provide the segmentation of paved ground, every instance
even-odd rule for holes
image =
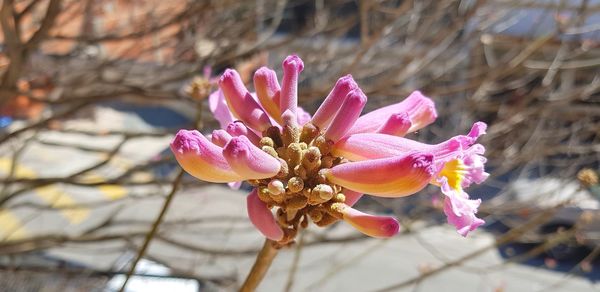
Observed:
[[[464,239],[448,226],[426,228],[415,234],[402,234],[390,240],[365,239],[333,244],[308,245],[302,248],[292,291],[372,291],[402,282],[473,252],[493,245],[494,237],[484,231],[479,231]],[[252,264],[254,255],[246,254],[247,250],[258,249],[262,243],[262,239],[243,218],[245,211],[243,194],[218,187],[209,187],[199,190],[183,191],[175,201],[164,229],[167,236],[193,247],[176,247],[159,239],[154,242],[148,253],[151,258],[177,268],[181,271],[208,278],[235,277],[241,281]],[[560,272],[513,263],[506,264],[496,248],[490,248],[478,256],[435,276],[428,278],[417,285],[420,291],[431,291],[442,288],[452,291],[590,291],[600,289],[599,285],[579,277],[570,278]],[[74,245],[51,251],[50,255],[100,269],[112,267],[124,257],[118,246],[102,244]],[[286,284],[296,249],[282,250],[259,291],[282,291]],[[151,199],[140,205],[127,207],[117,220],[138,219],[151,219],[160,204],[160,199]],[[339,224],[327,234],[335,238],[355,236],[355,231],[343,224]],[[191,223],[174,230],[168,227],[170,222],[185,220]],[[310,229],[309,239],[324,231],[319,229]],[[210,253],[231,250],[230,254],[214,255]],[[225,223],[210,218],[229,218]],[[413,290],[415,286],[411,285],[403,290]],[[93,251],[102,250],[101,256]]]

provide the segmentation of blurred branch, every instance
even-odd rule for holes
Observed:
[[[184,170],[180,170],[173,182],[171,190],[164,202],[164,203],[150,230],[147,234],[142,245],[139,250],[133,262],[132,263],[124,281],[119,291],[121,292],[125,290],[129,280],[134,273],[137,265],[144,255],[157,231],[164,217],[167,212],[172,201],[179,188],[180,182],[184,174]]]

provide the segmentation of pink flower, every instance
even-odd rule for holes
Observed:
[[[402,137],[433,123],[437,116],[433,101],[416,91],[403,101],[360,116],[368,98],[349,75],[340,78],[313,117],[297,106],[299,76],[305,65],[296,54],[283,60],[283,78],[281,86],[274,71],[265,67],[258,69],[253,80],[256,93],[249,92],[236,71],[228,68],[219,79],[219,89],[209,97],[209,108],[223,129],[213,131],[210,141],[197,131],[180,130],[171,144],[171,148],[177,160],[184,170],[201,180],[238,186],[243,180],[255,187],[246,200],[249,219],[263,235],[282,244],[291,242],[299,229],[312,222],[319,226],[327,226],[341,219],[368,236],[384,238],[392,236],[399,231],[398,221],[392,217],[365,214],[351,207],[365,194],[384,197],[400,197],[415,194],[430,184],[439,185],[445,197],[444,212],[463,237],[484,222],[475,216],[481,200],[471,200],[463,189],[474,183],[481,183],[486,179],[484,149],[476,140],[485,132],[485,123],[477,122],[469,134],[456,136],[442,143],[433,145],[421,143]]]
[[[485,133],[486,124],[482,122],[476,122],[468,134],[456,136],[444,142],[434,145],[426,144],[405,138],[377,133],[360,133],[346,136],[333,145],[332,154],[342,156],[354,161],[372,161],[378,159],[397,157],[406,153],[422,151],[433,155],[433,168],[435,173],[432,177],[431,183],[442,187],[442,193],[446,196],[445,211],[449,223],[455,225],[461,235],[465,236],[485,221],[475,217],[479,201],[469,200],[469,196],[463,189],[469,187],[472,183],[480,184],[490,175],[483,170],[486,159],[483,155],[485,151],[484,145],[476,144],[476,140]],[[370,195],[381,196],[386,196],[385,194],[374,192]],[[472,222],[467,225],[471,228],[465,228],[467,222]],[[448,212],[449,208],[455,212]]]

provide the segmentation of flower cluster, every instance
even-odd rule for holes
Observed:
[[[283,61],[283,78],[280,86],[275,71],[265,67],[256,71],[254,78],[255,94],[248,90],[235,70],[227,69],[218,81],[219,89],[209,97],[209,107],[223,129],[215,130],[208,138],[195,130],[180,130],[171,144],[171,148],[179,164],[190,174],[201,180],[238,186],[244,180],[255,188],[247,197],[247,207],[249,218],[259,231],[268,238],[283,244],[292,242],[299,228],[305,228],[310,220],[319,226],[327,226],[339,220],[345,221],[361,232],[370,236],[383,238],[392,236],[400,230],[396,218],[366,214],[351,207],[365,194],[382,197],[399,197],[411,195],[431,184],[438,185],[445,196],[444,211],[450,224],[455,225],[459,233],[464,236],[485,222],[475,216],[481,200],[472,200],[463,189],[474,183],[481,183],[488,175],[484,170],[484,147],[475,141],[485,132],[486,126],[483,122],[476,122],[468,134],[456,136],[440,144],[428,145],[402,137],[433,123],[437,116],[433,101],[416,91],[401,102],[381,108],[360,116],[368,99],[350,75],[340,78],[312,117],[297,105],[299,75],[304,66],[302,60],[293,54]]]

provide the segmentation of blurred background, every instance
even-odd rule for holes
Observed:
[[[226,68],[236,68],[250,87],[253,70],[266,65],[281,73],[281,62],[286,55],[296,53],[306,62],[299,87],[300,105],[312,114],[340,76],[351,73],[369,98],[365,113],[379,106],[398,102],[414,90],[420,90],[435,101],[441,118],[409,138],[435,143],[466,132],[477,119],[490,124],[482,142],[487,148],[489,180],[468,190],[471,196],[484,199],[479,213],[487,223],[464,239],[445,223],[437,188],[427,189],[411,197],[395,199],[362,198],[357,208],[371,213],[394,214],[402,223],[402,233],[390,240],[368,239],[342,223],[325,230],[311,227],[304,231],[295,245],[280,252],[259,291],[473,291],[600,291],[600,188],[598,178],[600,151],[600,1],[594,0],[310,0],[197,1],[185,0],[2,0],[0,12],[0,291],[118,291],[128,278],[127,291],[235,291],[247,273],[263,241],[246,218],[244,186],[237,192],[224,185],[207,184],[186,175],[176,180],[179,168],[167,145],[179,128],[196,128],[207,134],[219,126],[209,112],[206,97],[215,88],[214,79]],[[165,209],[165,199],[173,199]]]

